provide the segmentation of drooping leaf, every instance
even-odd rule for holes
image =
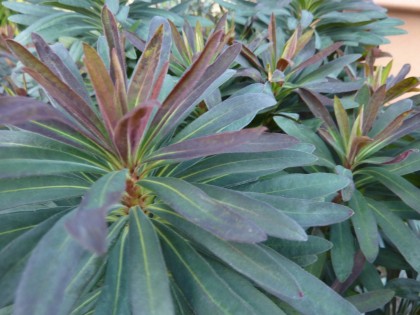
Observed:
[[[264,249],[269,253],[293,275],[299,283],[305,284],[302,287],[302,299],[281,298],[285,301],[293,307],[293,308],[306,315],[317,315],[321,314],[330,315],[342,314],[355,315],[359,315],[360,313],[353,305],[345,300],[324,283],[304,270],[299,266],[292,262],[273,250],[268,248]]]
[[[210,197],[203,191],[197,187],[183,180],[174,178],[164,178],[150,177],[139,182],[140,185],[154,192],[167,204],[190,221],[204,229],[224,239],[241,242],[254,243],[262,241],[266,239],[266,234],[254,223],[244,218],[220,203]]]
[[[387,303],[394,297],[395,293],[394,291],[387,289],[372,291],[352,296],[348,297],[347,300],[357,307],[358,310],[362,313],[370,312],[383,307]]]
[[[128,263],[128,256],[127,241],[128,229],[124,228],[121,233],[116,245],[110,250],[105,277],[104,287],[98,296],[98,300],[94,314],[111,315],[127,315],[131,314],[129,306],[129,292],[128,283],[129,275],[127,271]]]
[[[129,235],[129,245],[128,268],[129,276],[128,280],[131,310],[131,314],[137,315],[144,314],[156,315],[165,314],[169,315],[174,314],[174,310],[170,293],[168,276],[163,256],[160,247],[159,241],[153,225],[140,208],[130,208]]]
[[[247,192],[246,194],[256,199],[261,200],[270,204],[274,207],[282,211],[297,222],[304,227],[325,226],[344,221],[352,216],[353,212],[350,208],[334,203],[320,202],[309,200],[293,198],[286,198],[275,195],[270,195],[263,193],[251,193]]]
[[[176,223],[182,231],[196,242],[204,246],[218,257],[227,263],[240,273],[246,276],[271,293],[279,297],[287,296],[293,298],[300,298],[300,287],[295,281],[292,275],[268,255],[263,249],[256,245],[238,244],[226,242],[208,233],[202,231],[174,213],[157,205],[151,207],[161,215],[171,222]]]
[[[334,246],[331,251],[332,264],[336,275],[338,280],[342,283],[349,277],[352,271],[354,263],[354,256],[356,252],[353,235],[352,236],[350,224],[346,221],[341,223],[333,225],[331,228],[331,235],[330,239]]]
[[[14,299],[16,290],[18,286],[20,279],[31,252],[36,246],[40,240],[57,221],[61,218],[64,212],[52,216],[42,222],[32,229],[21,235],[13,240],[0,250],[0,284],[3,289],[0,292],[0,307],[8,305],[12,303]]]
[[[244,190],[262,193],[290,198],[311,199],[323,197],[330,195],[344,188],[349,184],[349,180],[345,177],[327,173],[316,173],[312,174],[290,174],[273,177],[274,178],[264,179],[254,183],[244,185],[239,187],[240,190]]]
[[[247,301],[250,306],[253,310],[255,314],[264,315],[285,315],[285,313],[277,306],[266,296],[253,286],[253,284],[248,281],[244,278],[236,274],[229,269],[223,266],[222,264],[212,261],[211,264],[212,267],[227,283],[243,300]]]
[[[162,241],[163,251],[164,255],[173,276],[175,280],[179,285],[190,304],[195,311],[200,314],[233,314],[256,315],[251,307],[236,293],[228,285],[215,271],[199,253],[187,242],[174,232],[164,225],[159,225],[159,235]]]
[[[398,249],[407,261],[417,272],[420,270],[420,241],[417,235],[396,215],[389,211],[385,202],[376,202],[372,200],[368,201],[370,209],[374,212],[377,221],[383,232]]]
[[[420,212],[420,190],[414,185],[407,180],[400,176],[392,173],[384,169],[385,168],[376,167],[374,168],[364,168],[361,172],[374,178],[380,182],[389,189],[402,199],[405,203],[418,212]]]
[[[53,175],[49,176],[28,177],[17,179],[6,179],[0,180],[0,210],[7,209],[23,205],[32,204],[49,201],[82,196],[86,191],[90,185],[90,183],[84,179],[68,176]],[[25,195],[25,199],[21,197]]]
[[[367,202],[362,194],[357,189],[353,195],[351,201],[350,199],[349,205],[353,210],[355,214],[351,218],[358,241],[361,249],[366,258],[369,262],[373,262],[376,258],[378,254],[379,250],[379,236],[376,221],[374,215],[368,206]]]
[[[297,223],[282,212],[266,203],[249,197],[242,193],[231,190],[210,185],[196,185],[201,189],[207,193],[211,197],[218,201],[220,204],[225,205],[242,216],[248,218],[255,223],[269,235],[280,238],[294,240],[307,241],[307,236],[305,232]]]
[[[68,214],[56,224],[39,243],[33,252],[27,264],[17,291],[16,296],[14,310],[14,314],[19,315],[33,314],[36,315],[49,315],[68,314],[71,310],[87,284],[95,275],[103,259],[92,254],[83,249],[67,232],[64,226],[64,222],[68,219]],[[63,254],[57,255],[59,249]],[[49,278],[49,282],[44,280]]]
[[[82,201],[70,218],[66,221],[65,226],[69,233],[80,243],[82,247],[99,255],[105,254],[107,248],[106,239],[107,232],[106,215],[109,211],[113,209],[120,203],[122,195],[126,187],[127,170],[122,170],[109,173],[98,180],[92,186],[85,194]]]

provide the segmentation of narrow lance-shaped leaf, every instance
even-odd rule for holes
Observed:
[[[163,25],[161,25],[147,44],[145,49],[140,58],[133,72],[128,88],[128,96],[127,96],[129,108],[131,109],[142,104],[145,101],[149,99],[152,94],[155,81],[159,74],[158,64],[161,60],[163,37]]]
[[[190,139],[167,146],[153,153],[146,159],[147,161],[160,160],[178,161],[187,160],[200,157],[224,153],[255,152],[274,151],[289,147],[297,143],[296,139],[285,135],[277,134],[268,134],[264,133],[265,128],[254,128],[252,129],[244,129],[239,131],[227,132]]]
[[[361,171],[361,173],[368,175],[376,179],[402,199],[405,203],[418,212],[420,212],[420,191],[417,187],[401,176],[392,173],[384,169],[385,168],[376,167],[374,168],[366,168]]]
[[[292,73],[299,71],[308,67],[322,60],[334,52],[342,46],[343,44],[342,42],[338,42],[333,44],[325,49],[319,52],[310,58],[306,60],[293,69]]]
[[[377,290],[364,293],[351,296],[346,299],[354,305],[355,305],[358,310],[363,313],[369,312],[373,311],[382,307],[387,303],[394,297],[395,293],[394,291],[387,289],[383,289],[381,290]]]
[[[147,314],[154,315],[167,314],[169,315],[174,314],[174,310],[170,292],[168,275],[162,254],[160,244],[153,225],[150,220],[139,207],[130,208],[129,235],[129,257],[128,271],[131,276],[129,278],[129,289],[131,310],[133,315],[138,315]]]
[[[344,147],[347,147],[347,144],[350,137],[350,127],[349,118],[346,111],[343,106],[339,98],[335,96],[334,101],[334,111],[342,139]]]
[[[366,135],[371,129],[376,119],[381,107],[383,104],[385,99],[386,87],[385,85],[384,85],[377,89],[371,97],[368,104],[366,104],[364,111],[363,123],[362,130],[364,135]]]
[[[185,241],[182,237],[166,226],[161,224],[157,224],[159,228],[158,232],[161,240],[165,259],[176,282],[178,283],[186,298],[191,304],[193,310],[198,314],[232,314],[255,315],[251,307],[221,278],[204,258],[193,248],[189,242]]]
[[[173,111],[178,107],[187,96],[202,76],[213,58],[221,39],[223,35],[222,31],[214,33],[208,41],[203,51],[198,58],[193,64],[190,69],[185,72],[176,86],[168,96],[163,104],[163,108],[167,110],[171,109]]]
[[[54,52],[53,47],[51,47],[44,41],[42,37],[37,34],[33,33],[31,35],[34,44],[38,53],[40,59],[58,76],[80,95],[89,105],[90,101],[90,98],[87,90],[82,83],[81,77],[77,78],[68,67],[70,66],[63,60]],[[62,45],[58,51],[64,50],[66,55],[68,53]]]
[[[119,63],[122,69],[126,69],[125,56],[125,52],[123,43],[118,30],[117,22],[111,11],[105,5],[102,10],[101,17],[102,24],[106,39],[108,43],[110,53],[109,57],[111,60],[111,54],[113,49],[115,49],[117,54]],[[116,76],[114,67],[111,63],[111,76],[115,82]],[[124,79],[126,80],[126,76]]]
[[[103,257],[99,257],[83,249],[78,242],[71,237],[64,227],[65,223],[72,214],[70,213],[61,219],[42,239],[32,253],[21,279],[16,295],[14,311],[14,315],[46,315],[69,314],[83,293],[87,290],[93,289],[91,282],[95,277],[100,268],[103,263]],[[113,225],[107,238],[111,243],[118,235],[120,230],[124,225],[125,221],[121,220]],[[60,256],[56,252],[61,252]]]
[[[186,235],[218,257],[234,269],[254,282],[272,294],[280,298],[287,296],[294,299],[298,299],[302,297],[301,292],[301,288],[292,275],[258,245],[244,244],[238,244],[225,241],[217,237],[203,231],[175,213],[158,205],[152,205],[151,209],[180,229]]]
[[[127,271],[128,261],[128,250],[127,241],[128,229],[126,226],[122,231],[116,243],[110,251],[107,263],[107,267],[105,275],[105,281],[96,304],[94,315],[127,315],[131,314],[130,310],[128,292],[129,292],[128,283],[129,275]]]
[[[352,198],[349,203],[349,206],[353,209],[355,213],[351,219],[353,223],[354,229],[361,249],[366,258],[369,262],[373,262],[376,258],[378,254],[379,250],[379,235],[375,218],[366,201],[363,195],[357,190],[353,194]]]
[[[336,125],[330,114],[325,106],[320,100],[315,93],[303,88],[299,88],[297,91],[298,93],[305,102],[309,108],[316,117],[321,119],[326,125],[329,128],[333,130],[337,130]]]
[[[164,202],[187,219],[202,228],[224,239],[240,242],[254,243],[266,240],[266,235],[258,226],[211,198],[203,191],[197,187],[183,180],[174,178],[148,178],[140,181],[139,184],[155,193]]]
[[[420,84],[420,78],[416,77],[411,77],[403,80],[397,83],[389,89],[386,93],[385,102],[391,101],[391,100],[408,92],[412,89],[416,87]]]
[[[59,111],[44,103],[30,98],[17,96],[0,96],[0,124],[5,125],[5,124],[18,125],[33,120],[41,121],[48,120],[58,120],[67,124],[73,124],[64,117]]]
[[[203,184],[197,186],[207,193],[211,197],[215,199],[220,203],[229,207],[233,211],[237,212],[238,214],[248,218],[254,222],[269,235],[280,238],[301,241],[306,241],[308,237],[302,227],[282,212],[266,203],[249,197],[243,193],[210,185],[201,185]]]
[[[116,126],[113,140],[122,159],[126,161],[133,158],[142,139],[149,125],[151,116],[156,108],[160,106],[159,102],[155,100],[150,100],[127,113],[123,118],[119,120]]]
[[[373,200],[368,200],[369,206],[374,213],[377,221],[383,232],[386,236],[399,251],[413,268],[418,272],[420,272],[420,241],[418,237],[407,225],[401,218],[388,209],[386,202],[377,202]]]
[[[73,90],[69,86],[63,82],[44,64],[36,58],[24,47],[16,42],[9,40],[8,45],[13,52],[22,62],[26,66],[25,71],[29,74],[39,83],[43,86],[46,90],[68,114],[72,116],[81,124],[101,141],[105,145],[107,145],[101,130],[102,124],[96,114],[86,102]]]
[[[91,46],[84,44],[83,48],[85,57],[84,61],[93,86],[101,114],[102,118],[103,118],[109,134],[112,138],[114,129],[118,119],[122,117],[122,109],[117,107],[117,103],[114,102],[115,87],[109,74],[101,58],[95,50]]]
[[[65,225],[70,234],[85,248],[96,253],[96,254],[101,255],[105,253],[107,248],[106,240],[107,230],[107,226],[105,217],[107,213],[120,203],[122,195],[125,190],[125,185],[127,173],[125,169],[121,171],[113,172],[106,175],[93,184],[89,190],[85,195],[81,203],[77,209],[67,221]]]

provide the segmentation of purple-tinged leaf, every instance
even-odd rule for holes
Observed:
[[[386,102],[388,102],[408,92],[409,92],[420,84],[420,78],[418,77],[409,77],[397,83],[389,89],[386,93],[385,103]]]
[[[342,42],[338,42],[333,44],[325,49],[319,52],[310,58],[303,62],[293,69],[293,72],[297,72],[306,68],[322,60],[334,52],[342,46],[343,44]]]
[[[124,31],[124,35],[132,45],[140,51],[142,52],[144,51],[146,46],[146,42],[137,36],[137,34],[128,31]]]
[[[337,130],[336,125],[329,112],[325,106],[320,100],[317,94],[311,91],[304,88],[300,88],[296,91],[299,95],[307,105],[315,117],[319,118],[325,123],[327,127],[333,130]]]
[[[160,27],[163,27],[163,36],[160,53],[160,58],[157,66],[155,70],[155,77],[158,75],[169,61],[171,53],[172,41],[171,27],[170,26],[167,19],[157,16],[156,16],[150,21],[149,29],[148,42],[151,40]]]
[[[23,69],[29,74],[39,83],[43,86],[53,99],[55,99],[60,106],[99,139],[105,142],[104,137],[100,129],[102,124],[95,112],[91,108],[79,95],[66,84],[59,79],[47,66],[36,58],[24,47],[18,43],[10,40],[8,40],[8,46],[27,68]]]
[[[407,150],[397,156],[386,161],[379,164],[385,165],[389,165],[396,164],[403,162],[413,153],[417,153],[420,151],[417,149],[411,149]]]
[[[41,121],[44,120],[57,120],[67,122],[67,120],[59,111],[44,103],[27,97],[13,96],[0,96],[0,125],[8,124],[15,125],[21,124],[33,120]]]
[[[72,89],[84,99],[86,103],[90,104],[90,98],[88,93],[86,89],[67,66],[65,63],[42,38],[39,34],[32,33],[32,40],[34,44],[38,54],[41,61],[45,63],[52,72],[59,77]]]
[[[113,49],[115,49],[118,57],[118,59],[122,69],[126,69],[125,56],[125,52],[123,43],[120,37],[118,29],[117,22],[112,12],[104,5],[101,16],[103,28],[107,42],[108,42],[109,50],[110,54],[109,57],[111,60],[111,53]],[[114,81],[116,77],[115,74],[115,70],[111,64],[111,76]],[[126,82],[126,76],[125,79]]]
[[[387,86],[383,85],[375,91],[373,95],[371,97],[368,104],[365,105],[364,112],[363,123],[362,130],[363,134],[367,134],[371,129],[385,100],[386,91],[386,87]]]
[[[159,102],[155,100],[149,100],[129,112],[119,120],[115,128],[114,139],[113,137],[114,143],[117,148],[122,159],[128,161],[132,155],[136,153],[138,146],[141,141],[149,123],[149,120],[155,108],[160,106]]]
[[[227,17],[228,15],[226,12],[218,21],[216,24],[214,31],[214,32],[221,31],[219,30],[225,31],[227,21]]]
[[[128,107],[127,92],[125,82],[125,69],[121,69],[121,64],[119,63],[117,54],[114,48],[111,53],[111,64],[113,65],[115,76],[115,84],[114,97],[114,101],[118,110],[121,111],[121,116],[126,114],[128,111]]]
[[[409,123],[405,123],[410,119],[406,119],[412,111],[411,110],[403,113],[398,116],[387,126],[379,133],[374,137],[375,142],[373,143],[377,143],[384,142],[389,143],[400,138],[401,137],[417,129],[417,125],[420,124],[420,114],[415,115],[411,118],[419,118],[411,121],[415,124]],[[399,136],[398,134],[402,134]],[[417,119],[417,124],[416,122]]]
[[[201,228],[214,234],[223,239],[233,241],[245,243],[256,243],[266,240],[266,234],[255,224],[239,215],[226,206],[209,197],[204,191],[193,185],[180,179],[174,178],[160,178],[152,177],[150,178],[141,180],[139,184],[155,193],[160,199],[188,220]]]
[[[230,132],[226,132],[212,135],[194,138],[173,144],[156,151],[146,158],[147,161],[163,160],[176,161],[190,160],[195,158],[218,154],[227,153],[254,152],[269,151],[278,150],[293,144],[288,141],[293,137],[285,136],[284,141],[277,144],[278,138],[273,134],[264,134],[265,128],[253,128]]]
[[[216,60],[212,65],[208,67],[199,61],[203,54],[201,55],[187,73],[185,74],[174,88],[173,91],[166,99],[161,110],[157,114],[154,120],[157,124],[161,122],[166,124],[160,129],[160,138],[164,137],[178,125],[182,120],[186,118],[199,98],[215,80],[221,76],[235,59],[239,53],[241,48],[240,44],[236,43],[225,50]],[[192,78],[196,78],[198,81],[191,81]],[[207,57],[211,60],[210,52]],[[201,64],[196,66],[196,62]],[[199,76],[195,75],[202,74]]]
[[[176,48],[183,59],[183,61],[187,64],[191,63],[192,59],[192,56],[190,56],[190,52],[185,45],[185,44],[177,28],[172,21],[168,20],[170,27],[171,27],[172,37]]]
[[[169,61],[162,65],[161,71],[158,75],[156,79],[155,83],[152,89],[151,98],[152,99],[158,99],[166,76],[169,68]]]
[[[85,43],[83,47],[85,57],[84,58],[85,64],[94,89],[99,108],[103,118],[110,137],[113,137],[113,131],[117,122],[122,116],[122,109],[117,107],[114,101],[115,90],[113,82],[101,58],[95,50],[95,49]],[[114,79],[116,83],[116,78],[114,78]]]
[[[209,65],[214,57],[223,34],[220,30],[219,32],[214,33],[208,41],[204,49],[197,60],[192,65],[184,74],[168,96],[164,102],[162,107],[163,113],[157,115],[160,119],[167,111],[174,112],[180,106],[191,92],[194,91],[198,81],[202,78]]]
[[[300,27],[298,27],[286,43],[280,60],[282,59],[289,62],[286,63],[288,64],[282,65],[287,67],[288,65],[293,63],[292,60],[295,55],[297,50],[298,41],[301,32]],[[276,68],[281,71],[284,71],[285,68],[281,67]]]
[[[262,65],[261,64],[258,58],[246,45],[242,45],[241,51],[241,55],[253,66],[259,70],[260,72],[265,73],[266,71]]]
[[[271,52],[272,66],[274,67],[275,64],[277,59],[277,40],[276,31],[277,33],[276,19],[274,13],[272,13],[270,18],[270,22],[268,26],[268,39],[271,44],[270,48]]]
[[[155,81],[160,73],[157,71],[158,66],[161,61],[163,38],[163,24],[156,31],[153,37],[148,42],[146,47],[134,70],[128,86],[128,97],[127,95],[129,109],[133,109],[134,107],[138,106],[151,98],[152,93]]]
[[[106,238],[108,231],[106,221],[106,214],[120,203],[121,199],[126,187],[127,170],[122,170],[107,174],[94,183],[84,196],[80,205],[65,223],[65,226],[69,233],[86,249],[100,255],[104,254],[107,249]]]
[[[195,37],[194,29],[192,27],[188,22],[188,21],[185,20],[183,27],[183,33],[189,46],[192,51],[192,52],[196,52]]]
[[[398,83],[402,81],[407,76],[411,69],[411,65],[409,64],[404,64],[403,66],[395,77],[389,80],[391,81],[387,82],[387,88],[390,88],[394,86]]]

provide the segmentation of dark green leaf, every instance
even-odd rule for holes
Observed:
[[[294,241],[278,239],[273,238],[264,243],[266,245],[275,250],[279,252],[285,256],[290,258],[309,255],[315,255],[320,254],[329,250],[333,247],[332,243],[323,238],[316,236],[309,235],[307,241]]]
[[[129,276],[127,266],[128,268],[128,259],[127,242],[128,229],[126,226],[122,231],[116,245],[111,249],[107,263],[107,267],[105,275],[105,280],[103,288],[101,292],[97,293],[98,299],[94,314],[101,315],[131,315],[129,300],[129,295],[128,282]]]
[[[246,193],[251,197],[268,203],[274,207],[282,211],[297,222],[303,227],[324,226],[344,221],[353,215],[353,211],[349,208],[339,204],[324,202],[318,202],[310,200],[288,198],[260,193]]]
[[[157,236],[153,225],[140,208],[130,208],[129,235],[129,242],[128,271],[130,275],[128,279],[131,309],[132,315],[148,314],[152,315],[169,314],[174,314],[174,310],[170,293],[168,276]]]
[[[86,193],[83,198],[82,202],[65,224],[67,230],[83,247],[99,255],[105,254],[107,248],[106,239],[107,231],[106,214],[120,204],[122,195],[126,187],[127,170],[122,170],[109,173],[98,180],[92,186]]]
[[[343,283],[350,275],[352,271],[354,262],[354,256],[356,252],[353,235],[352,234],[350,225],[348,221],[346,221],[341,223],[333,225],[331,228],[331,234],[330,239],[334,246],[331,251],[331,256],[333,268],[336,275],[339,281]]]
[[[203,191],[197,187],[185,181],[174,178],[152,178],[144,179],[139,182],[140,185],[154,192],[167,204],[190,221],[204,229],[211,232],[224,239],[242,242],[248,242],[253,243],[262,241],[266,239],[266,234],[254,223],[240,216],[235,212],[211,198]]]
[[[273,250],[267,248],[267,251],[272,255],[274,259],[291,273],[302,286],[303,297],[299,299],[281,298],[301,313],[307,315],[335,315],[339,314],[354,315],[360,315],[360,313],[354,306],[339,295],[321,281],[307,272],[297,265],[279,254]]]
[[[218,275],[222,277],[234,291],[236,293],[245,301],[249,302],[248,303],[254,311],[255,314],[262,315],[287,315],[280,308],[273,303],[270,299],[257,289],[248,281],[244,278],[225,267],[221,263],[212,262],[211,264],[212,268],[216,271]]]
[[[206,232],[193,225],[172,211],[166,209],[158,205],[153,205],[151,209],[179,228],[184,233],[211,252],[237,271],[250,279],[269,292],[281,298],[285,296],[298,299],[301,295],[299,284],[295,281],[293,276],[285,269],[262,248],[260,246],[247,244],[239,244],[225,241]]]
[[[216,200],[221,204],[227,207],[241,216],[245,217],[255,223],[259,227],[263,229],[267,234],[272,236],[285,239],[305,241],[307,240],[307,236],[304,230],[292,219],[279,210],[264,202],[249,197],[242,193],[228,189],[210,185],[196,185],[201,189],[207,193],[210,197]]]
[[[21,235],[12,241],[5,247],[0,250],[0,286],[3,288],[0,291],[0,308],[13,302],[16,290],[18,286],[21,276],[31,252],[35,247],[39,241],[57,221],[63,215],[60,213],[46,220],[27,232]]]
[[[364,168],[361,172],[368,175],[373,177],[393,192],[399,197],[408,205],[418,212],[420,212],[420,191],[417,187],[412,184],[407,180],[400,176],[392,173],[388,171],[383,168],[375,167],[377,168]]]
[[[174,278],[194,310],[197,314],[210,315],[234,314],[257,315],[249,305],[236,293],[228,285],[216,272],[201,255],[196,252],[191,245],[170,229],[162,225],[159,225],[159,235],[162,241],[163,251]]]
[[[7,209],[23,205],[68,198],[82,196],[91,184],[85,179],[67,176],[60,176],[27,177],[19,179],[6,179],[0,180],[0,210]]]
[[[354,230],[356,235],[361,249],[364,255],[369,262],[373,262],[376,258],[378,254],[379,248],[379,235],[375,218],[364,197],[357,189],[353,195],[351,201],[350,199],[349,205],[353,210],[355,214],[351,218],[353,224]]]
[[[386,288],[395,291],[395,295],[404,298],[414,301],[420,301],[420,282],[414,279],[410,279],[398,278],[399,279],[394,279],[390,281],[387,283]]]
[[[369,200],[369,206],[375,214],[377,222],[387,237],[397,248],[412,267],[418,272],[420,272],[420,241],[417,235],[397,216],[388,210],[385,202],[376,202],[372,200]]]
[[[348,297],[347,300],[357,307],[358,310],[362,313],[370,312],[382,307],[391,300],[394,296],[395,292],[391,290],[385,289],[381,289],[383,290],[378,290],[360,294]]]
[[[244,190],[263,193],[273,195],[291,198],[312,199],[324,197],[328,196],[340,190],[349,185],[349,180],[345,177],[327,173],[316,173],[312,174],[290,174],[277,176],[273,178],[258,181],[258,182],[241,186],[239,190]]]

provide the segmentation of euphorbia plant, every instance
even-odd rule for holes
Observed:
[[[355,215],[348,221],[331,226],[329,234],[334,246],[331,252],[331,262],[336,278],[331,284],[334,289],[343,294],[350,288],[354,290],[375,291],[370,293],[373,309],[377,307],[391,299],[393,295],[388,289],[395,290],[397,296],[406,297],[401,291],[404,285],[419,285],[401,281],[392,281],[399,276],[392,271],[396,268],[392,261],[398,261],[399,269],[405,269],[409,278],[415,279],[420,271],[420,240],[409,224],[410,220],[418,220],[420,211],[420,191],[406,176],[419,171],[418,150],[415,143],[400,141],[405,137],[409,137],[420,129],[420,115],[410,99],[393,102],[395,98],[413,90],[420,82],[419,78],[414,77],[404,78],[408,71],[406,66],[396,77],[388,77],[392,63],[385,67],[374,67],[372,58],[368,58],[364,66],[366,76],[366,84],[355,94],[347,100],[348,108],[345,108],[341,100],[336,96],[332,107],[326,106],[319,94],[303,89],[298,91],[316,118],[320,120],[320,124],[300,123],[284,117],[273,118],[281,129],[303,141],[310,142],[316,146],[315,154],[320,157],[319,165],[310,167],[306,171],[322,171],[328,170],[347,176],[353,183],[342,190],[340,194],[334,197],[334,202],[346,204],[355,211]],[[382,266],[387,269],[385,289],[374,266]],[[313,125],[319,127],[315,131]]]
[[[279,133],[268,134],[263,127],[244,129],[258,112],[275,104],[275,100],[268,94],[238,92],[192,121],[187,118],[201,101],[234,73],[229,67],[242,49],[238,42],[226,47],[222,29],[213,33],[201,52],[172,89],[166,80],[171,45],[170,28],[166,21],[158,18],[151,23],[150,38],[131,76],[127,78],[122,40],[113,15],[105,8],[101,15],[109,51],[109,70],[93,47],[84,45],[84,62],[94,93],[94,99],[74,64],[68,63],[69,55],[61,46],[49,46],[38,34],[32,37],[40,61],[16,41],[8,41],[9,48],[24,65],[24,69],[43,87],[49,99],[49,104],[29,98],[6,96],[0,98],[0,123],[8,128],[0,131],[0,213],[1,219],[0,246],[0,301],[3,313],[17,315],[78,314],[283,314],[282,305],[288,305],[306,314],[359,314],[355,307],[283,255],[268,246],[277,241],[303,242],[309,239],[303,227],[310,225],[320,226],[343,221],[353,214],[348,208],[321,200],[348,185],[348,178],[332,174],[283,176],[282,169],[311,164],[315,161],[311,146],[297,143],[295,138]],[[287,193],[274,203],[264,194],[245,194],[239,186],[273,173],[288,186]],[[299,199],[300,183],[310,181],[306,190],[315,200]]]

